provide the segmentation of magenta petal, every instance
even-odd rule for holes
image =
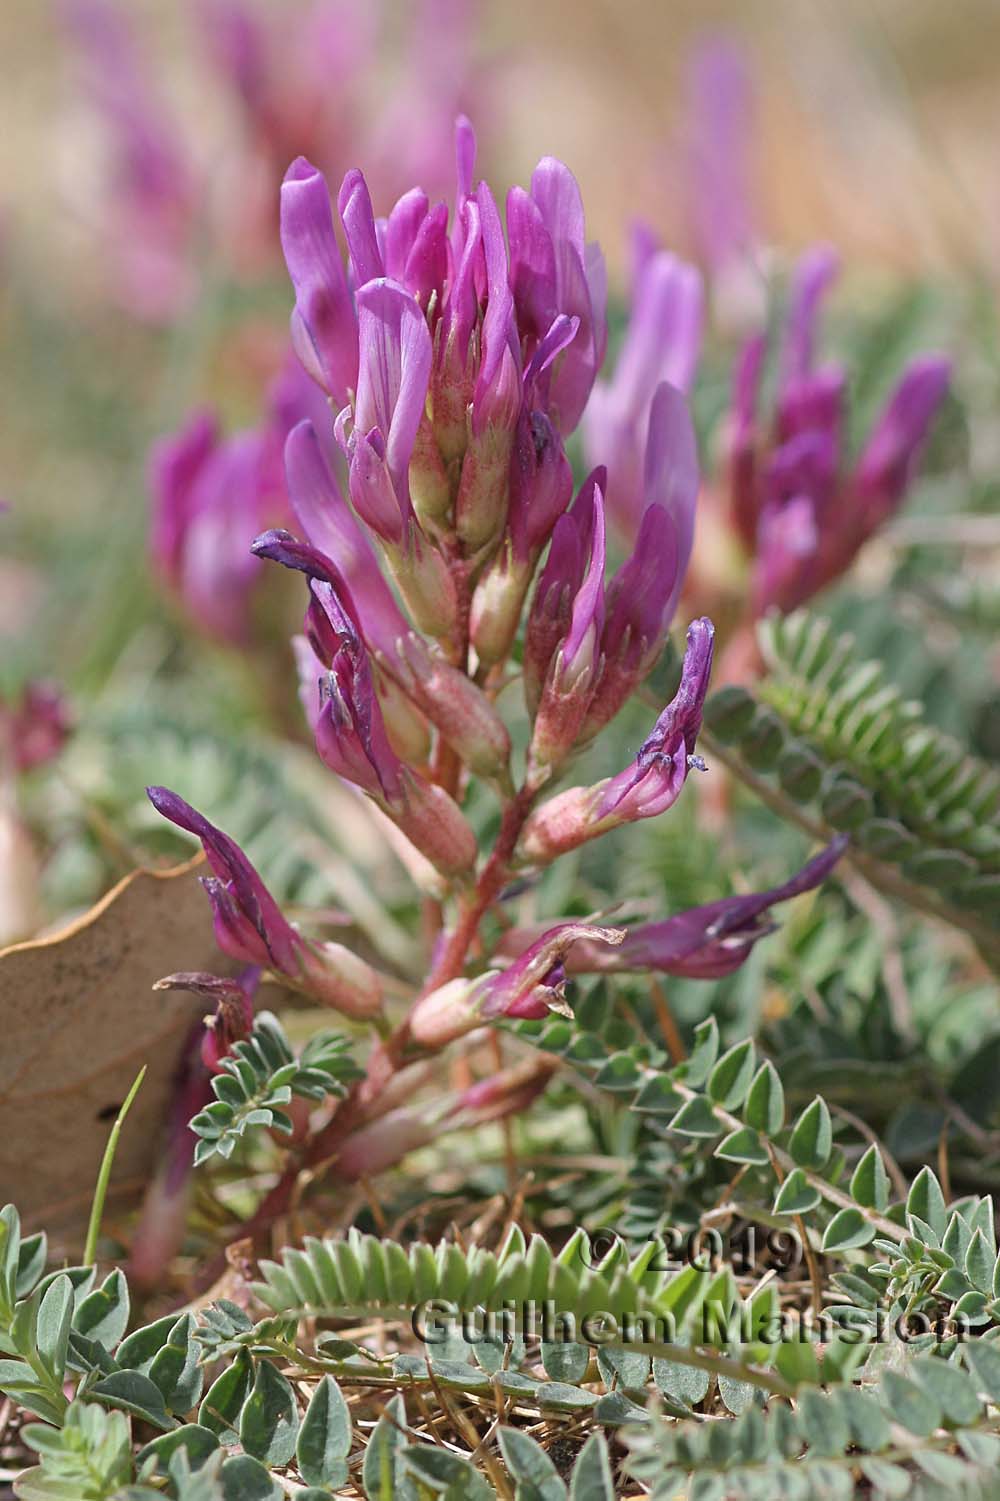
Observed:
[[[604,579],[606,558],[604,508],[602,492],[594,482],[590,491],[589,523],[587,527],[589,547],[589,559],[583,579],[573,601],[570,625],[562,649],[564,671],[571,673],[579,653],[586,648],[595,660],[604,624]]]
[[[357,294],[361,356],[355,411],[356,432],[364,435],[376,428],[385,442],[385,459],[398,496],[408,495],[406,479],[415,436],[425,408],[432,353],[430,334],[423,313],[405,287],[381,278],[362,287]]]
[[[427,216],[429,207],[427,195],[419,188],[413,188],[399,199],[388,216],[385,226],[385,274],[395,280],[405,283],[405,272],[408,260],[419,232]]]
[[[353,169],[345,175],[338,197],[338,208],[347,241],[355,288],[385,274],[382,254],[379,244],[371,198],[363,173],[358,169]]]
[[[555,256],[552,241],[538,206],[530,194],[517,185],[509,190],[506,205],[507,230],[510,250],[510,284],[517,311],[519,329],[539,340],[551,325],[556,312],[556,283]]]
[[[782,374],[785,384],[809,375],[813,365],[819,312],[822,299],[839,270],[839,257],[831,247],[819,246],[806,253],[794,268],[782,355]]]
[[[514,323],[514,304],[508,281],[508,258],[501,222],[495,203],[487,185],[481,181],[477,191],[487,282],[487,304],[481,331],[481,361],[473,397],[473,415],[477,431],[481,432],[489,420],[509,427],[515,422],[520,401],[520,386],[517,369],[517,334]]]
[[[357,322],[334,232],[328,189],[323,176],[302,157],[290,166],[281,189],[281,244],[297,298],[291,330],[297,353],[310,374],[341,405],[356,385],[358,366]]]

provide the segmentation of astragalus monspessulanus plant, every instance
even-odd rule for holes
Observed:
[[[156,808],[202,841],[213,874],[206,881],[221,951],[240,964],[277,973],[288,985],[375,1029],[375,1043],[360,1075],[292,1134],[287,1165],[254,1219],[259,1226],[286,1207],[299,1170],[320,1164],[345,1180],[373,1174],[442,1132],[521,1111],[547,1084],[553,1061],[529,1055],[450,1092],[434,1061],[448,1045],[473,1051],[493,1022],[563,1010],[566,969],[628,969],[711,976],[736,968],[765,931],[768,906],[822,880],[840,851],[835,847],[788,885],[626,931],[597,920],[559,920],[491,946],[490,921],[510,884],[613,828],[667,812],[702,761],[696,747],[714,647],[710,620],[690,622],[677,688],[632,759],[593,784],[556,788],[577,752],[593,742],[650,674],[668,639],[691,549],[699,478],[695,440],[683,395],[665,381],[653,393],[642,443],[643,507],[634,550],[610,577],[605,553],[604,470],[596,467],[575,492],[565,442],[580,422],[606,351],[605,282],[600,252],[586,241],[580,192],[568,168],[548,157],[506,201],[506,231],[489,185],[476,179],[474,134],[464,119],[457,127],[458,188],[452,213],[415,188],[378,220],[362,172],[349,172],[335,200],[348,252],[343,264],[326,181],[302,158],[289,167],[281,193],[281,236],[295,295],[291,336],[301,362],[329,399],[329,421],[296,425],[285,444],[287,487],[298,531],[270,530],[254,541],[253,552],[304,574],[307,596],[303,634],[294,641],[303,705],[321,761],[369,803],[422,892],[436,934],[406,1010],[396,1015],[377,968],[339,945],[317,942],[287,922],[240,848],[172,791],[150,789]],[[516,756],[496,699],[519,676],[531,727],[527,750]],[[489,784],[498,805],[495,838],[483,849],[465,813],[472,782]],[[246,1034],[248,1005],[221,993],[214,1041]],[[208,1143],[224,1134],[220,1110],[195,1126]],[[187,978],[213,994],[208,977]]]

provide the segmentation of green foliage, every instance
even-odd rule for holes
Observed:
[[[878,661],[858,661],[852,637],[839,635],[828,622],[802,611],[787,617],[770,617],[760,626],[759,637],[768,672],[753,693],[739,687],[724,687],[706,703],[705,723],[724,761],[764,796],[817,834],[850,833],[853,858],[876,885],[966,929],[993,961],[1000,955],[991,918],[1000,908],[1000,775],[926,720],[917,704],[906,699]]]
[[[215,1154],[228,1159],[249,1127],[259,1126],[290,1134],[294,1125],[282,1107],[295,1095],[312,1100],[344,1096],[347,1084],[361,1073],[349,1052],[350,1040],[327,1031],[311,1037],[300,1058],[296,1060],[280,1023],[269,1011],[257,1015],[251,1037],[235,1044],[210,1081],[216,1098],[191,1120],[191,1128],[200,1138],[195,1151],[195,1165],[199,1165]]]
[[[905,1375],[889,1370],[877,1388],[839,1387],[827,1394],[805,1389],[794,1408],[777,1405],[765,1415],[751,1407],[731,1424],[676,1423],[659,1417],[628,1433],[630,1474],[648,1486],[653,1499],[738,1495],[746,1501],[767,1501],[775,1495],[808,1501],[816,1495],[849,1499],[862,1493],[884,1498],[927,1497],[946,1493],[985,1500],[993,1495],[1000,1450],[996,1413],[988,1413],[977,1373],[940,1360],[925,1358],[912,1361]]]

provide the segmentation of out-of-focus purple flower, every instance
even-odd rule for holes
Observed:
[[[693,622],[689,629],[680,685],[675,696],[661,714],[634,761],[618,775],[591,786],[571,788],[538,807],[526,823],[518,849],[525,863],[542,864],[617,826],[664,812],[675,802],[691,768],[704,769],[702,759],[693,752],[712,665],[714,630],[710,621],[703,619]]]
[[[287,922],[256,870],[237,843],[176,794],[163,787],[149,787],[146,792],[157,811],[174,824],[199,838],[213,875],[201,878],[212,905],[216,940],[223,953],[243,964],[273,969],[298,988],[341,1011],[356,1017],[370,1016],[381,1007],[382,985],[374,971],[342,945],[309,941]]]
[[[156,442],[149,453],[149,480],[153,503],[148,551],[156,571],[202,630],[232,645],[246,646],[252,637],[254,609],[260,566],[249,547],[262,528],[285,522],[290,515],[283,452],[290,429],[304,420],[318,421],[326,403],[291,355],[268,389],[265,419],[260,429],[222,436],[215,415],[205,409],[192,414],[180,432]],[[375,576],[362,567],[366,547],[356,523],[342,504],[321,507],[331,530],[341,536],[344,563],[353,576]],[[310,469],[303,460],[294,467],[303,509],[315,522],[322,451]]]
[[[17,773],[27,772],[54,759],[61,750],[72,730],[72,720],[65,694],[57,684],[43,680],[31,680],[25,684],[18,697],[8,702],[0,702],[0,765]]]
[[[950,362],[936,354],[917,357],[905,371],[857,460],[852,463],[844,453],[843,420],[847,373],[837,364],[817,364],[820,307],[839,264],[834,253],[823,246],[805,255],[794,272],[778,362],[778,386],[771,422],[758,411],[767,346],[760,335],[748,341],[737,363],[729,438],[729,503],[732,525],[752,558],[751,607],[755,618],[775,607],[784,614],[798,607],[843,574],[866,541],[901,504],[917,470],[924,443],[949,386]]]
[[[638,264],[633,286],[630,318],[625,340],[611,379],[596,382],[584,415],[583,430],[588,462],[605,464],[608,470],[607,499],[609,516],[626,539],[634,540],[648,500],[648,457],[644,470],[643,455],[655,396],[664,382],[686,393],[693,382],[702,343],[703,295],[700,273],[664,250],[657,250],[635,258]]]
[[[157,441],[150,453],[150,481],[154,504],[150,551],[158,572],[202,630],[230,644],[245,646],[251,637],[253,588],[260,567],[249,551],[249,543],[268,521],[279,519],[285,510],[284,492],[271,433],[248,431],[221,438],[211,413],[199,411],[177,435]]]
[[[124,9],[106,0],[61,0],[59,12],[75,44],[88,91],[106,126],[112,157],[112,194],[105,211],[109,221],[106,242],[115,271],[111,289],[116,298],[139,317],[155,321],[171,318],[190,300],[194,290],[190,248],[198,196],[186,144],[148,72]]]
[[[848,845],[848,837],[841,835],[789,880],[766,891],[724,898],[677,914],[665,920],[643,924],[628,930],[620,947],[610,950],[591,944],[580,944],[573,952],[568,967],[572,972],[624,972],[649,970],[687,978],[716,979],[732,973],[744,963],[757,941],[775,930],[776,924],[769,920],[771,907],[818,887],[827,879]]]
[[[694,50],[688,65],[685,119],[687,138],[688,210],[701,256],[715,278],[724,279],[743,268],[753,248],[755,235],[751,190],[750,149],[754,133],[754,100],[747,59],[742,47],[724,34],[705,37]]]

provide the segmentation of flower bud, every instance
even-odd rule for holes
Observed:
[[[409,1030],[414,1042],[429,1049],[438,1049],[470,1031],[480,1024],[478,1005],[491,978],[496,971],[475,978],[457,977],[417,1001],[409,1017]]]
[[[402,665],[401,682],[405,691],[472,771],[486,778],[502,777],[508,769],[511,748],[509,733],[493,704],[468,676],[444,661],[438,652],[430,649],[418,635],[410,633],[398,642],[398,657]]]
[[[478,850],[475,834],[458,806],[445,790],[436,784],[425,781],[415,773],[403,767],[404,800],[401,807],[387,809],[397,824],[416,847],[447,878],[463,878],[469,875],[474,867]]]

